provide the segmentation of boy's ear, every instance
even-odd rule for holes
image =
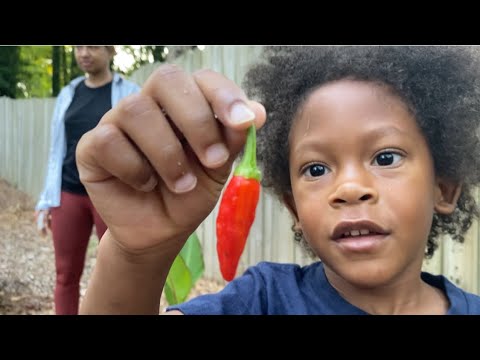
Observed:
[[[283,202],[293,217],[295,221],[295,223],[298,223],[299,221],[295,203],[293,196],[291,192],[289,192],[284,194],[283,195]]]
[[[438,178],[436,186],[435,203],[434,207],[435,211],[443,215],[448,215],[452,213],[455,209],[462,190],[462,185],[454,182],[443,179]]]

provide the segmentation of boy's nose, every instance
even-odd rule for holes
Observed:
[[[333,194],[329,198],[329,203],[332,207],[336,207],[349,204],[358,204],[366,202],[373,203],[377,201],[378,197],[378,193],[371,187],[363,185],[357,182],[345,182],[338,186]]]

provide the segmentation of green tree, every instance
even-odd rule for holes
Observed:
[[[48,97],[52,95],[51,88],[51,73],[52,69],[51,54],[51,48],[48,46],[21,46],[20,55],[20,64],[19,77],[17,85],[17,95],[22,98],[37,97]]]
[[[51,52],[50,47],[42,46],[11,46],[7,47],[0,47],[0,96],[4,95],[14,98],[43,97],[51,95],[50,86],[51,83],[49,71],[51,67]]]
[[[83,75],[83,73],[76,63],[73,46],[52,46],[52,92],[53,96],[57,96],[62,87],[66,85],[72,80],[78,76]]]
[[[73,46],[66,45],[64,46],[0,46],[0,96],[9,96],[13,98],[24,98],[57,96],[62,87],[69,83],[72,79],[83,74],[76,63]],[[120,69],[115,65],[111,66],[113,70],[128,76],[141,66],[148,63],[165,61],[167,54],[163,45],[153,46],[119,46],[116,50],[125,52],[133,57],[133,64],[127,69]],[[172,49],[172,53],[195,47],[177,47],[180,49]]]
[[[134,71],[141,67],[142,65],[155,62],[162,62],[166,60],[165,46],[161,45],[149,46],[138,46],[124,45],[117,48],[118,51],[122,51],[133,57],[133,62],[131,66],[127,69],[121,69],[116,65],[113,66],[113,69],[128,76]]]
[[[12,98],[16,98],[19,66],[20,52],[20,47],[16,46],[0,46],[0,96],[7,96]]]

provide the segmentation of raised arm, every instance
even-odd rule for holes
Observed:
[[[77,148],[77,160],[80,176],[96,208],[108,226],[99,246],[96,265],[79,313],[113,313],[158,314],[160,298],[166,277],[173,261],[189,236],[212,211],[231,170],[232,163],[244,144],[247,129],[253,120],[258,128],[265,122],[265,110],[261,104],[248,100],[240,88],[222,75],[206,69],[190,75],[175,65],[164,65],[157,69],[149,78],[140,93],[125,98],[102,118],[98,126],[82,138]]]

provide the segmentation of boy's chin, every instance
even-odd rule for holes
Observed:
[[[343,280],[349,283],[349,285],[360,289],[372,289],[379,288],[391,285],[396,277],[398,276],[398,272],[391,264],[389,265],[378,263],[373,262],[365,263],[360,262],[347,264],[344,267],[337,269],[337,274],[341,276]]]

